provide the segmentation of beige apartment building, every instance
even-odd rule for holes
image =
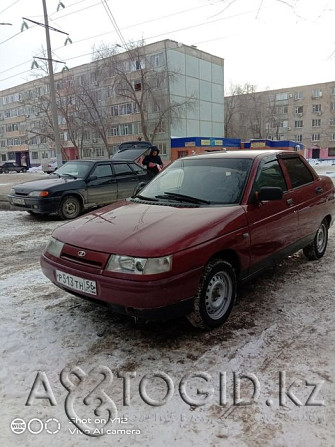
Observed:
[[[305,148],[305,154],[307,158],[335,158],[335,81],[331,82],[258,92],[252,92],[240,95],[225,97],[225,110],[226,114],[225,121],[226,137],[250,139],[291,140],[303,144]]]
[[[224,132],[224,60],[189,46],[170,40],[164,40],[148,45],[142,45],[125,50],[116,49],[106,57],[97,58],[94,62],[76,67],[54,76],[57,101],[57,111],[63,160],[78,158],[106,158],[112,155],[120,143],[131,140],[148,140],[159,147],[163,160],[169,160],[171,155],[171,137],[222,137]],[[0,92],[0,163],[10,160],[29,165],[40,165],[56,156],[54,132],[51,110],[49,76],[43,76],[31,81]]]

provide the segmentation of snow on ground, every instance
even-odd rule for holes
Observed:
[[[184,319],[136,326],[128,318],[115,315],[106,309],[67,294],[50,283],[42,274],[39,267],[39,257],[53,229],[61,225],[62,221],[49,218],[37,219],[23,212],[0,211],[0,243],[2,259],[0,266],[1,289],[0,294],[1,383],[0,446],[83,446],[87,445],[152,446],[226,446],[233,447],[266,446],[333,446],[335,437],[334,408],[335,397],[334,380],[335,375],[334,338],[335,284],[334,279],[335,227],[330,229],[327,253],[320,261],[310,262],[299,252],[240,289],[238,301],[229,320],[224,326],[210,332],[201,332],[191,327]],[[115,420],[103,436],[93,437],[82,434],[67,418],[65,403],[70,417],[77,417],[77,422],[102,429],[108,415],[107,410],[94,414],[101,396],[109,405]],[[38,372],[50,389],[45,390],[40,381],[27,406],[27,401]],[[125,380],[120,377],[124,372],[129,374],[129,402],[124,401]],[[24,433],[12,422],[19,418],[26,427]],[[92,391],[92,402],[85,407],[82,400]],[[64,376],[70,391],[61,384],[60,375],[65,368]],[[77,374],[88,374],[81,381],[72,374],[78,366]],[[115,419],[114,404],[117,408],[119,420]],[[112,372],[114,376],[112,383],[108,382]],[[93,390],[101,382],[100,388]]]

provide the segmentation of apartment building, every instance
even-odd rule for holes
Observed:
[[[222,137],[224,132],[224,60],[195,48],[170,40],[162,41],[133,48],[71,69],[54,75],[57,100],[58,118],[63,159],[110,157],[121,142],[138,139],[149,140],[159,147],[164,160],[171,159],[171,138],[186,137]],[[45,76],[0,92],[0,162],[11,160],[30,165],[38,165],[56,156],[51,112],[49,78]]]
[[[258,92],[253,92],[235,96],[225,97],[226,121],[226,137],[232,138],[237,137],[247,139],[255,138],[277,140],[292,140],[303,144],[305,148],[305,154],[307,158],[335,158],[335,81],[331,82]]]

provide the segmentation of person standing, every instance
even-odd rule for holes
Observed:
[[[147,166],[147,170],[155,176],[156,175],[162,170],[163,166],[163,164],[160,156],[159,155],[159,149],[155,146],[151,146],[150,151],[150,152],[143,160],[142,165]]]

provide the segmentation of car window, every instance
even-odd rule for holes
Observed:
[[[131,169],[128,164],[124,163],[119,163],[121,164],[114,164],[114,170],[115,174],[119,176],[122,175],[133,175],[133,171]]]
[[[57,170],[57,175],[60,176],[72,175],[80,178],[84,178],[92,167],[92,162],[84,162],[71,161],[67,162],[59,168]]]
[[[301,159],[297,157],[292,158],[283,158],[283,162],[288,172],[293,188],[294,188],[313,182],[314,178],[311,172]]]
[[[261,187],[280,187],[283,191],[287,191],[287,185],[281,168],[277,159],[261,164],[256,175],[249,201],[254,201],[255,197],[255,192],[259,191]]]
[[[91,175],[99,178],[111,176],[113,175],[112,171],[111,166],[110,164],[104,164],[100,165],[97,165],[93,171]]]
[[[131,167],[136,174],[141,175],[145,175],[147,173],[146,169],[143,168],[136,163],[133,163],[129,165],[131,166]]]
[[[141,191],[141,195],[152,198],[167,193],[175,193],[190,196],[199,199],[208,201],[212,204],[236,204],[240,202],[252,162],[252,160],[247,158],[243,159],[239,158],[235,159],[229,158],[225,159],[213,158],[209,158],[189,159],[185,158],[174,162],[155,178]]]

